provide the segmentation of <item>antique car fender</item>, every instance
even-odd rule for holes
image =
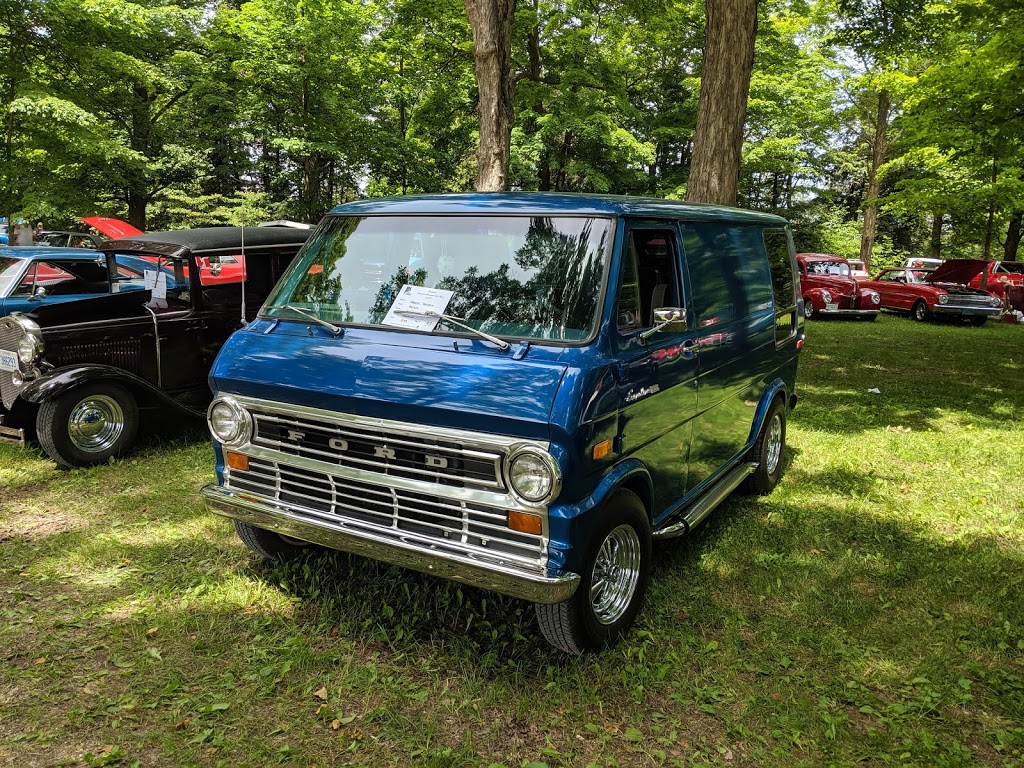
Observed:
[[[803,294],[805,304],[809,302],[813,305],[814,309],[820,311],[824,309],[826,304],[823,294],[827,289],[816,287],[807,289]],[[837,295],[833,292],[829,290],[829,294],[834,297]]]
[[[89,383],[100,381],[109,381],[121,384],[133,392],[137,397],[157,399],[163,404],[173,407],[183,414],[197,418],[204,418],[205,413],[191,409],[178,402],[144,379],[116,367],[98,364],[84,364],[58,368],[34,380],[19,393],[19,398],[37,405],[55,398],[76,387]]]

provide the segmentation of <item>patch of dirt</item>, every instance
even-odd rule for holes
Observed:
[[[76,516],[68,513],[51,509],[47,509],[41,512],[37,511],[28,511],[12,515],[0,523],[0,543],[17,539],[28,542],[39,540],[80,527],[79,522]]]

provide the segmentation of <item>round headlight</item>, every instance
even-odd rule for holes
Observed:
[[[825,303],[831,303],[833,299],[832,295],[829,291],[825,290],[822,293],[822,298]]]
[[[880,304],[880,295],[876,292],[872,292],[871,297],[871,302],[874,304]]]
[[[508,477],[513,490],[523,499],[535,503],[545,501],[554,493],[558,479],[557,469],[550,455],[536,448],[525,448],[513,454],[509,462]]]
[[[989,300],[991,305],[996,307],[1001,305],[1001,301],[998,297],[993,297]]]
[[[21,362],[27,365],[31,365],[35,360],[38,353],[38,349],[34,339],[29,336],[25,336],[18,342],[18,355]]]
[[[219,399],[212,403],[208,412],[208,422],[211,433],[215,439],[226,444],[238,444],[246,442],[250,438],[252,425],[250,416],[236,401],[228,399]]]
[[[938,303],[943,304],[947,304],[949,299],[947,294],[940,294],[938,298]]]

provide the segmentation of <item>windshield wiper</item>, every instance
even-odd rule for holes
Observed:
[[[289,304],[283,305],[271,305],[268,309],[288,309],[318,324],[327,329],[336,337],[340,336],[343,332],[343,328],[322,319],[310,312]]]
[[[468,331],[473,334],[498,346],[502,352],[507,351],[511,345],[506,341],[471,326],[465,323],[464,319],[431,311],[396,310],[394,314],[416,316],[435,317]]]

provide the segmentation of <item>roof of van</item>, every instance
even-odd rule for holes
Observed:
[[[511,213],[548,215],[569,214],[669,217],[702,220],[721,220],[783,224],[787,221],[781,217],[761,212],[715,205],[649,198],[627,196],[538,192],[498,192],[492,193],[463,193],[420,195],[365,199],[344,204],[333,209],[331,214],[507,214]]]

